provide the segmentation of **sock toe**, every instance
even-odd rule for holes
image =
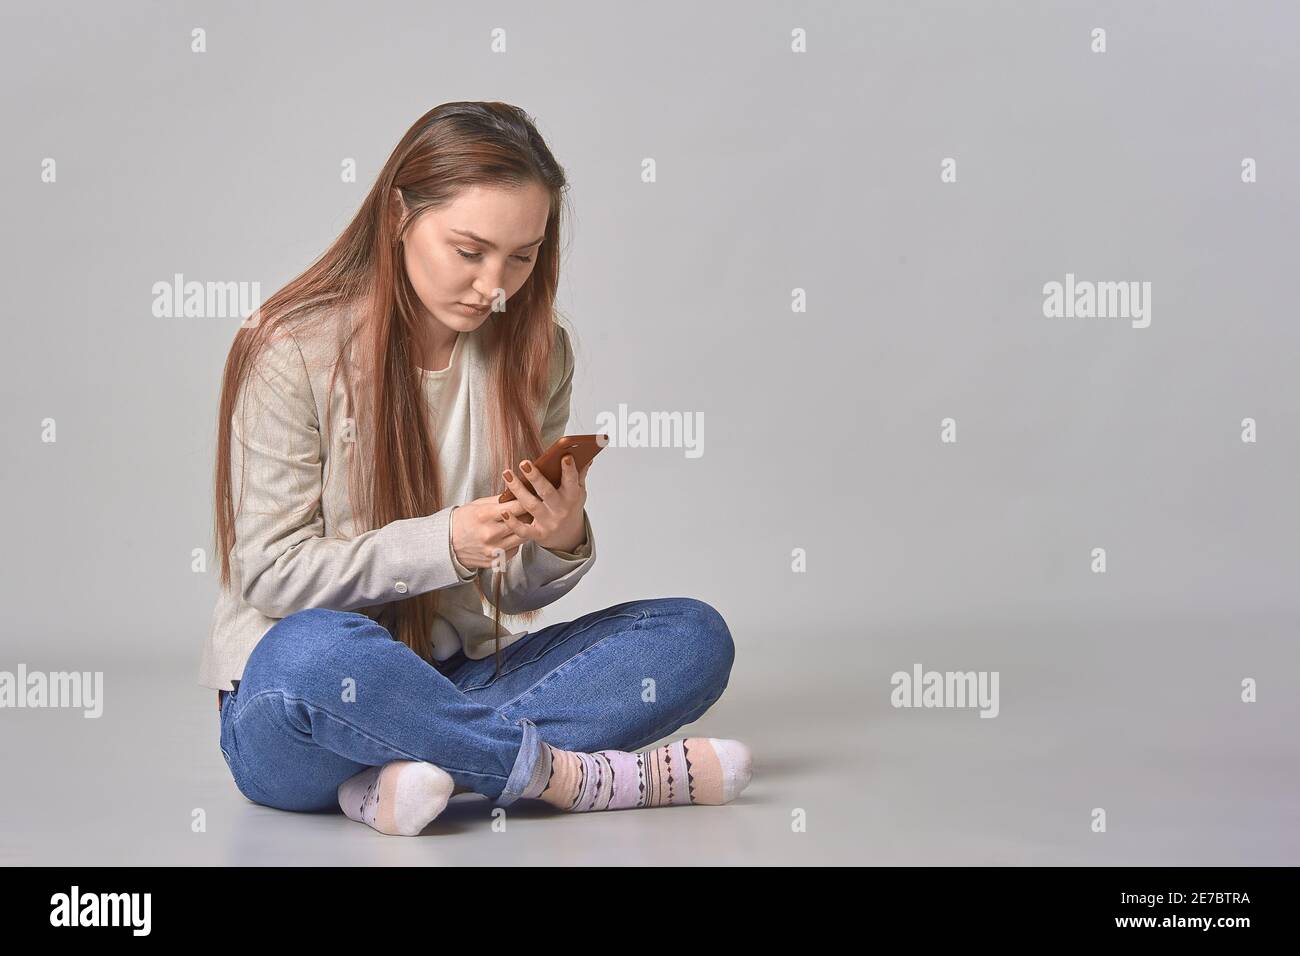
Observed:
[[[391,815],[381,812],[377,821],[384,824],[383,832],[409,836],[417,835],[444,810],[455,786],[453,779],[443,769],[427,762],[399,761],[386,765],[380,779],[381,791],[386,789],[384,776],[391,775],[392,796],[390,801],[384,801],[392,810]]]
[[[748,785],[752,778],[752,755],[747,745],[738,740],[730,739],[707,738],[717,754],[723,771],[723,802],[728,803],[735,799]]]
[[[340,808],[351,820],[364,823],[383,834],[410,836],[416,835],[444,810],[455,786],[453,779],[441,768],[425,762],[398,760],[379,766],[369,767],[340,784],[337,790]]]

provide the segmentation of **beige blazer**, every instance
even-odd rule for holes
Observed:
[[[433,590],[445,590],[431,636],[436,660],[444,660],[459,650],[473,660],[493,654],[493,621],[472,582],[480,574],[485,593],[492,594],[494,570],[471,571],[456,562],[450,539],[452,515],[458,504],[499,492],[502,481],[493,473],[488,445],[487,368],[481,342],[486,325],[458,336],[448,370],[420,372],[435,424],[446,507],[434,514],[405,519],[357,535],[346,491],[347,460],[365,452],[365,442],[344,421],[351,414],[341,381],[329,389],[332,361],[355,313],[345,306],[329,306],[325,335],[311,335],[297,322],[285,328],[292,333],[266,346],[236,402],[232,424],[231,457],[233,500],[237,509],[231,590],[220,590],[200,659],[199,684],[231,691],[255,645],[278,620],[306,608],[330,608],[376,616],[384,603]],[[570,591],[592,566],[596,556],[590,519],[584,510],[585,541],[574,553],[551,551],[527,540],[507,563],[502,583],[501,610],[506,615],[542,608]],[[569,415],[574,359],[568,333],[558,324],[546,400],[536,413],[545,448],[564,433]],[[503,619],[501,645],[506,648],[529,631],[510,632]],[[330,434],[324,433],[328,402]]]

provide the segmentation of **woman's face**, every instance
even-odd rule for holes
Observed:
[[[539,244],[544,235],[550,208],[548,192],[534,183],[515,189],[475,186],[462,191],[452,203],[424,211],[412,224],[404,239],[405,265],[412,286],[431,319],[445,327],[448,333],[474,331],[488,318],[493,308],[505,309],[505,301],[523,286],[535,266]],[[477,315],[468,306],[484,307]]]

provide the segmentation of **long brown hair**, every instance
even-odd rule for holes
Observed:
[[[223,373],[218,421],[215,486],[215,546],[221,558],[221,587],[230,588],[235,512],[232,503],[230,429],[240,389],[258,355],[281,323],[295,319],[294,332],[324,316],[316,307],[351,304],[365,317],[346,337],[330,380],[343,373],[348,395],[358,410],[355,428],[369,439],[368,472],[348,469],[349,497],[360,533],[402,519],[432,514],[443,508],[435,441],[420,378],[414,371],[413,332],[420,312],[404,266],[403,236],[420,211],[448,203],[463,189],[477,185],[513,188],[536,182],[550,192],[551,207],[535,267],[524,285],[511,297],[507,311],[489,313],[483,336],[495,413],[489,416],[494,473],[499,476],[504,465],[543,452],[534,410],[544,397],[550,363],[567,179],[525,111],[500,102],[451,102],[433,108],[413,124],[394,149],[351,223],[321,257],[267,300],[236,334]],[[440,592],[433,591],[385,604],[376,618],[398,639],[432,664],[431,630]],[[363,386],[354,389],[342,355],[360,329],[365,328]],[[400,191],[410,215],[397,224],[390,215],[392,190]],[[474,583],[482,601],[492,605],[499,635],[501,614],[475,574]],[[514,615],[530,624],[541,610]]]

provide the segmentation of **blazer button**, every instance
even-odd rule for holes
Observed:
[[[400,580],[395,583],[394,587],[397,592],[403,594],[407,593],[408,589],[406,582]]]

